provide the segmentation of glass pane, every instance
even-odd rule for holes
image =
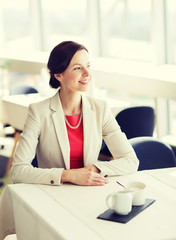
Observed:
[[[103,55],[107,57],[117,57],[125,59],[144,61],[151,61],[152,57],[151,36],[151,0],[142,1],[140,0],[120,0],[122,1],[114,0],[101,0],[101,17],[102,25]]]
[[[3,34],[3,38],[1,35],[0,47],[12,48],[17,49],[28,49],[32,48],[32,43],[30,35],[30,26],[29,13],[29,9],[28,0],[8,0],[4,1],[1,1],[1,7],[0,11],[1,17],[0,19],[1,23],[1,33]]]
[[[72,1],[68,0],[49,0],[51,1],[46,0],[42,0],[42,9],[44,26],[44,30],[47,34],[47,37],[50,44],[49,44],[48,48],[52,48],[57,44],[62,41],[69,40],[77,41],[86,45],[87,45],[86,30],[86,0],[76,0]]]
[[[167,35],[168,41],[168,45],[167,43],[168,51],[168,63],[172,64],[176,64],[176,30],[175,26],[176,18],[176,1],[174,0],[168,0],[167,3],[167,18],[168,22],[167,25],[167,29],[168,37]]]
[[[174,0],[167,0],[167,40],[167,62],[170,64],[176,64],[176,30],[175,26],[176,18],[176,1]],[[170,121],[170,130],[169,134],[176,136],[176,101],[169,101],[169,107],[170,113],[169,117]]]

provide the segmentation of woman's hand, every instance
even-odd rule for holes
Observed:
[[[108,183],[108,180],[100,175],[97,171],[100,171],[93,165],[77,169],[63,170],[62,176],[61,179],[62,182],[70,182],[77,185],[94,186],[102,186]]]

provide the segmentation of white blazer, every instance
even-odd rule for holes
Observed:
[[[29,106],[28,116],[15,153],[12,165],[11,172],[12,178],[15,183],[21,182],[26,183],[52,184],[59,185],[61,181],[62,170],[70,168],[70,148],[63,111],[58,91],[54,96],[41,102],[35,103]],[[137,170],[139,162],[134,151],[124,133],[122,133],[117,122],[112,114],[110,109],[105,101],[95,99],[82,95],[83,126],[84,140],[84,165],[87,166],[93,164],[100,169],[102,175],[121,175],[131,173]],[[109,162],[99,161],[98,159],[103,137],[114,158],[115,159]],[[34,168],[31,163],[37,151],[38,168]]]

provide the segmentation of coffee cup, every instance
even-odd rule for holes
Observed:
[[[134,192],[133,200],[132,201],[132,205],[135,206],[139,206],[144,204],[146,199],[146,185],[144,183],[140,182],[130,182],[132,183],[128,183],[127,186],[127,190],[130,191]]]
[[[107,196],[106,201],[108,207],[116,212],[117,214],[122,215],[126,215],[131,212],[132,208],[132,202],[134,193],[132,191],[124,190],[123,191],[119,191],[115,193],[113,193]]]

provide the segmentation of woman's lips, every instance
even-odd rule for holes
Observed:
[[[86,84],[90,81],[87,79],[85,80],[80,81],[78,82],[82,84]]]

